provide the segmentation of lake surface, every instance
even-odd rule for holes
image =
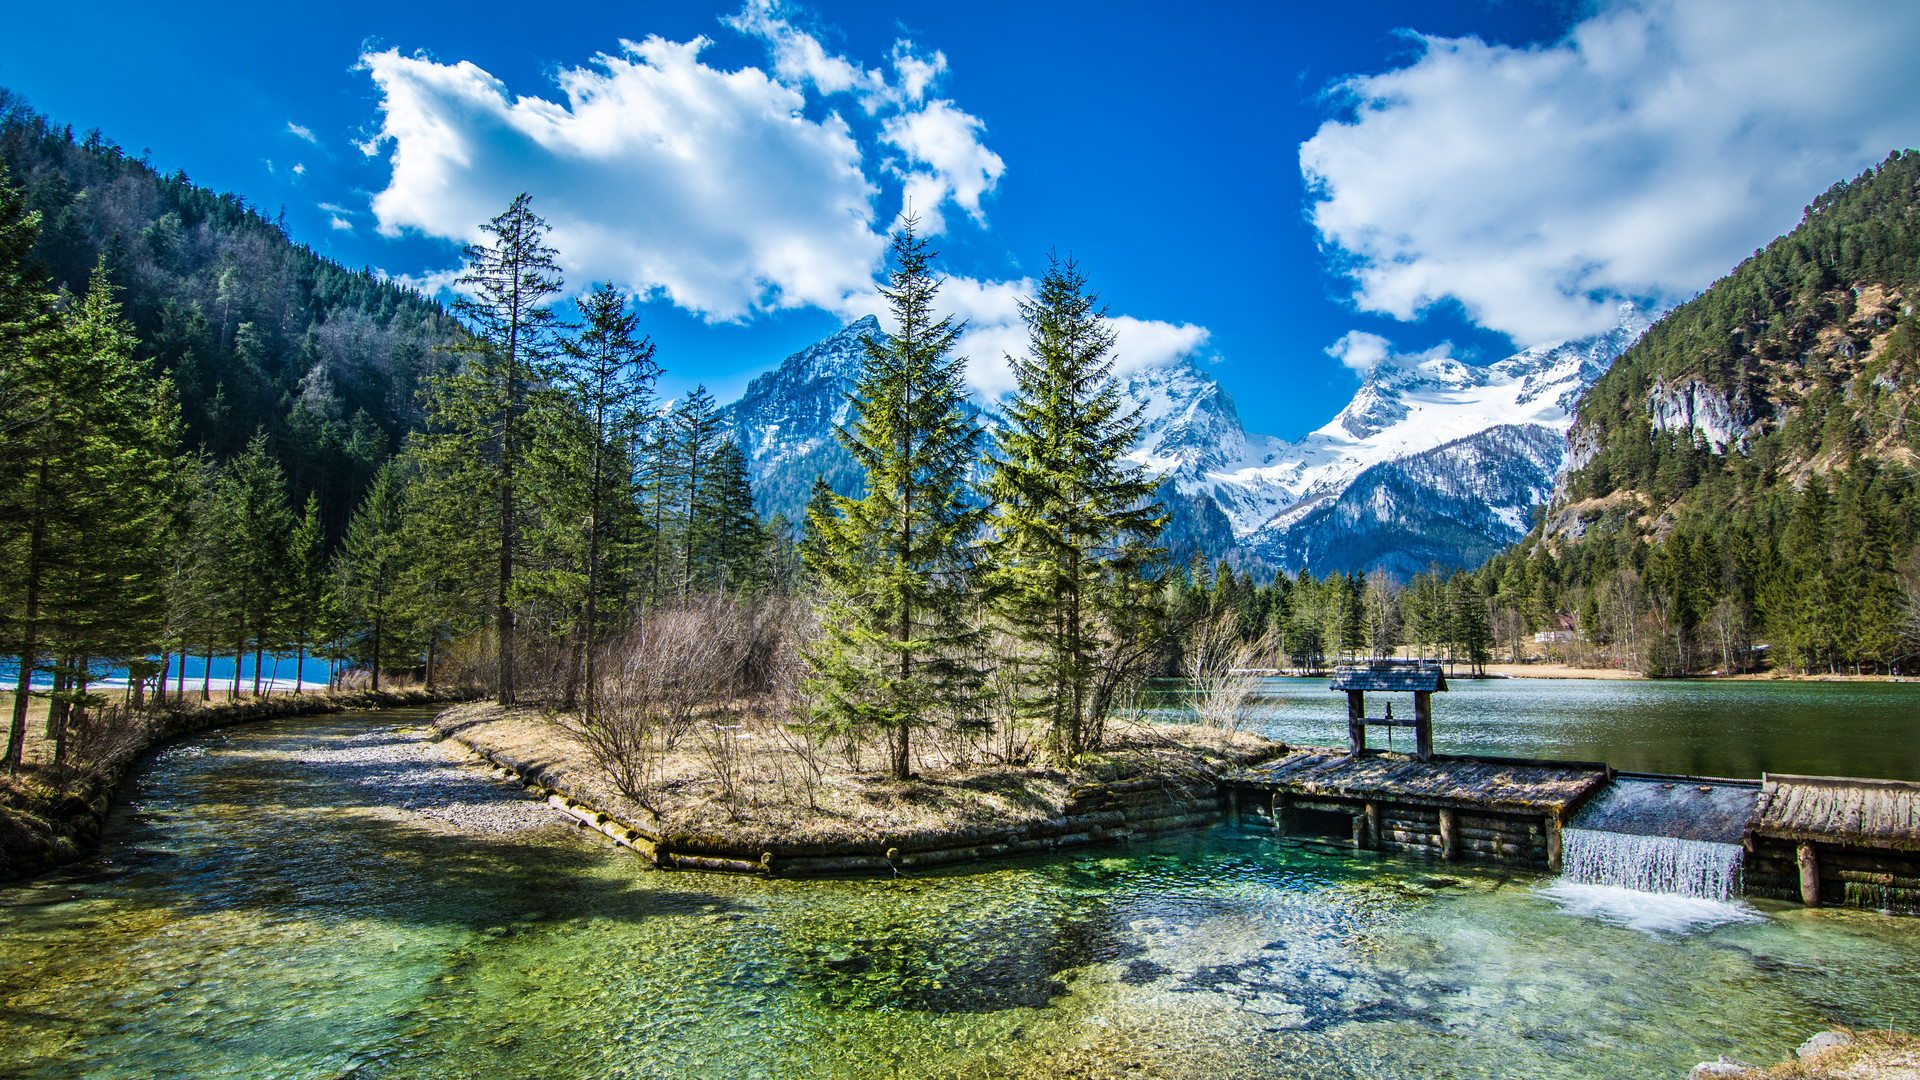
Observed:
[[[1771,1062],[1826,1022],[1920,1024],[1920,920],[1769,904],[1700,906],[1561,886],[1550,875],[1382,856],[1276,837],[1252,824],[1137,845],[885,880],[782,881],[651,870],[629,853],[560,823],[495,838],[458,833],[430,816],[374,804],[349,775],[305,766],[299,756],[425,716],[394,711],[284,720],[226,731],[165,750],[134,778],[99,861],[0,894],[0,1077],[544,1078],[703,1077],[1676,1077],[1717,1054]]]
[[[1434,695],[1434,747],[1440,752],[1604,761],[1621,770],[1748,778],[1771,772],[1920,780],[1920,683],[1858,683],[1644,680],[1453,679],[1449,691]],[[1247,727],[1284,742],[1345,746],[1345,695],[1329,691],[1324,678],[1266,678]],[[1412,717],[1411,694],[1368,695],[1368,714],[1378,715],[1389,700],[1399,716]],[[1412,732],[1395,730],[1395,747],[1410,749]],[[1369,730],[1370,745],[1385,745],[1385,728]]]

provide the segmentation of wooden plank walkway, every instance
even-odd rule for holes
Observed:
[[[1374,751],[1355,757],[1342,750],[1300,746],[1274,761],[1223,776],[1223,784],[1303,797],[1386,802],[1428,807],[1563,817],[1568,810],[1607,782],[1609,774],[1604,764],[1454,756],[1438,756],[1424,763],[1408,755]]]

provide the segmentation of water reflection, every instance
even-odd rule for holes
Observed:
[[[1719,1054],[1770,1061],[1828,1019],[1865,1023],[1920,1020],[1920,921],[1762,905],[1748,923],[1653,935],[1587,915],[1540,894],[1544,876],[1292,844],[1252,826],[1051,860],[991,864],[893,880],[774,881],[646,870],[630,855],[560,823],[493,837],[465,835],[424,814],[374,804],[360,779],[310,764],[389,716],[289,721],[231,732],[168,755],[142,777],[101,866],[0,893],[0,1077],[886,1077],[1662,1076]]]

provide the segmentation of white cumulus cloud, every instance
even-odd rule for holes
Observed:
[[[882,139],[901,150],[916,167],[904,172],[907,193],[906,208],[922,218],[922,230],[930,236],[944,231],[944,221],[938,208],[950,197],[978,223],[985,224],[980,199],[994,188],[1006,169],[1003,160],[979,140],[985,124],[945,100],[934,100],[917,109],[889,118],[884,125]]]
[[[1707,286],[1754,249],[1792,226],[1811,197],[1899,149],[1920,145],[1919,5],[1907,0],[1777,0],[1603,0],[1601,8],[1549,47],[1509,48],[1470,38],[1423,37],[1420,58],[1398,70],[1346,80],[1336,90],[1353,105],[1350,115],[1326,123],[1300,149],[1301,168],[1313,194],[1312,221],[1352,279],[1359,307],[1409,320],[1444,299],[1457,300],[1478,323],[1525,343],[1590,334],[1612,325],[1621,297],[1671,303]]]
[[[802,116],[803,96],[752,67],[728,73],[699,62],[704,38],[681,44],[651,37],[556,76],[566,102],[510,94],[501,82],[471,63],[443,64],[390,51],[362,57],[382,95],[379,142],[391,146],[392,180],[372,201],[383,234],[409,229],[451,239],[478,240],[479,226],[525,189],[554,229],[551,238],[573,283],[614,281],[715,319],[735,319],[763,309],[809,305],[838,310],[850,295],[868,290],[885,241],[873,228],[876,189],[863,173],[860,147],[836,115],[815,122]]]
[[[1380,335],[1358,330],[1349,332],[1324,351],[1345,366],[1358,372],[1365,373],[1385,362],[1391,354],[1391,341]]]
[[[360,149],[391,160],[392,180],[371,199],[379,231],[392,237],[408,229],[455,241],[481,241],[480,227],[521,191],[530,191],[573,290],[601,280],[718,320],[742,319],[770,309],[812,306],[850,318],[888,312],[876,289],[895,215],[878,211],[881,176],[892,175],[928,237],[944,229],[941,208],[950,202],[984,227],[983,201],[1005,173],[1005,162],[984,145],[985,123],[932,92],[948,68],[945,56],[896,40],[887,73],[834,54],[765,0],[752,0],[728,25],[769,45],[769,67],[722,71],[701,61],[705,38],[679,44],[653,36],[555,76],[562,100],[520,95],[471,62],[444,63],[391,50],[361,57],[381,96],[379,127]],[[974,389],[992,399],[1014,386],[1004,358],[1026,348],[1018,304],[1034,295],[1034,281],[951,278],[940,291],[940,309],[969,323],[960,344]],[[1187,356],[1206,343],[1205,327],[1116,316],[1116,367],[1126,371]],[[845,94],[869,115],[867,142],[837,113],[807,107]],[[454,287],[457,269],[397,279],[431,292]],[[327,204],[335,228],[352,228],[345,210]]]

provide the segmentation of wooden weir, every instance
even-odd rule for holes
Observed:
[[[1617,773],[1604,763],[1435,754],[1433,750],[1431,694],[1448,689],[1438,665],[1378,663],[1339,669],[1329,689],[1347,694],[1348,748],[1283,747],[1280,756],[1220,778],[1229,818],[1238,820],[1245,809],[1268,816],[1277,831],[1341,836],[1361,848],[1423,852],[1443,857],[1495,859],[1561,868],[1561,828],[1584,803],[1620,776],[1693,785],[1749,784],[1753,782]],[[1836,904],[1920,915],[1920,782],[1770,774],[1764,776],[1743,836],[1746,893],[1817,905]],[[1366,716],[1368,692],[1413,693],[1414,719]],[[1366,728],[1376,726],[1414,728],[1416,738],[1411,755],[1368,748]]]
[[[1271,762],[1224,776],[1231,814],[1246,806],[1269,814],[1277,830],[1327,832],[1335,814],[1347,818],[1353,843],[1362,848],[1425,852],[1447,858],[1489,858],[1560,868],[1560,827],[1577,806],[1606,783],[1610,772],[1604,764],[1430,754],[1428,758],[1363,749],[1359,754],[1323,748],[1300,747]]]
[[[1767,774],[1746,836],[1748,893],[1797,900],[1810,906],[1838,904],[1920,914],[1920,782]]]

